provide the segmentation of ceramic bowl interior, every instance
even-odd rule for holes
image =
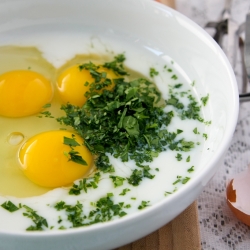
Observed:
[[[115,221],[89,227],[56,232],[12,233],[0,231],[0,249],[19,249],[19,245],[25,250],[34,249],[40,250],[45,249],[112,249],[140,238],[159,228],[173,219],[195,200],[215,173],[220,164],[221,159],[229,144],[235,128],[238,112],[238,91],[234,75],[229,63],[221,49],[205,31],[190,20],[174,10],[150,0],[125,0],[121,1],[113,0],[56,0],[52,1],[26,0],[18,1],[0,1],[0,45],[14,44],[21,45],[34,42],[34,37],[41,37],[41,44],[50,42],[46,38],[46,34],[56,39],[84,34],[92,40],[101,40],[107,42],[114,50],[118,48],[131,49],[140,55],[149,54],[157,60],[174,60],[186,78],[191,81],[195,80],[197,96],[201,97],[209,93],[210,100],[204,111],[204,117],[212,122],[208,130],[209,138],[206,143],[206,147],[210,149],[203,152],[201,164],[192,179],[181,189],[173,195],[139,213],[130,215]],[[60,54],[60,41],[56,45],[52,43],[51,50],[55,55]],[[70,47],[75,48],[74,39],[68,39]],[[68,53],[75,53],[73,49]]]

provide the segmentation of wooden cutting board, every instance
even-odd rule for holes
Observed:
[[[200,235],[200,231],[199,227],[198,216],[197,203],[195,202],[186,209],[186,210],[172,221],[163,227],[147,236],[141,239],[122,247],[115,249],[118,250],[201,250]]]

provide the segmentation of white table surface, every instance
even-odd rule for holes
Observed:
[[[220,165],[217,173],[203,192],[198,198],[198,206],[201,235],[201,245],[202,249],[213,249],[217,250],[232,249],[250,249],[250,227],[237,220],[227,205],[225,196],[226,185],[236,174],[245,170],[250,163],[250,102],[241,103],[237,126],[230,146],[224,158],[224,162]],[[221,13],[224,7],[225,0],[176,0],[176,9],[203,27],[210,21],[218,21]],[[250,0],[233,0],[231,12],[233,19],[239,24],[243,23],[246,17],[246,13],[250,10]],[[239,51],[237,51],[237,60],[235,72],[236,78],[241,89],[242,80],[241,67],[241,59]],[[212,34],[211,28],[207,33]]]

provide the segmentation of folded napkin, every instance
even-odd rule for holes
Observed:
[[[158,230],[143,238],[125,246],[115,249],[118,250],[201,250],[200,235],[200,231],[199,227],[197,205],[195,201],[193,204],[189,206],[186,210],[172,221]]]

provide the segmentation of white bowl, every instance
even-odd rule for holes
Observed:
[[[62,33],[90,33],[95,37],[105,37],[113,41],[130,46],[142,51],[149,51],[155,56],[174,60],[183,71],[188,79],[195,79],[197,95],[202,96],[209,92],[209,103],[204,112],[205,117],[212,120],[209,130],[209,138],[206,145],[211,149],[204,152],[201,165],[192,179],[176,193],[152,206],[138,213],[126,216],[118,220],[85,228],[60,231],[11,233],[0,231],[0,250],[23,249],[27,250],[72,249],[112,249],[136,240],[156,230],[176,217],[195,200],[215,173],[234,133],[238,114],[238,92],[234,74],[228,61],[221,49],[203,29],[176,11],[151,0],[125,0],[121,1],[113,0],[42,0],[15,0],[7,1],[1,0],[0,5],[0,45],[27,42],[32,36],[51,32],[58,36]]]

